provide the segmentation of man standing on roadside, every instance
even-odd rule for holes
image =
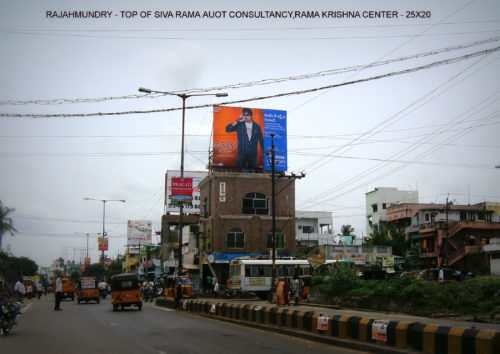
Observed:
[[[54,310],[56,311],[60,311],[61,310],[60,305],[60,303],[62,295],[62,281],[61,276],[59,273],[57,276],[55,288],[55,306]]]
[[[14,289],[14,290],[19,302],[23,302],[24,296],[26,292],[25,286],[24,286],[23,282],[23,278],[21,277],[16,283]]]

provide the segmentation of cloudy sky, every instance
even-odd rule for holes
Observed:
[[[288,112],[288,173],[306,173],[306,177],[296,182],[296,209],[333,212],[335,233],[344,224],[351,224],[359,235],[365,234],[365,193],[379,186],[418,191],[422,202],[444,202],[447,197],[460,204],[500,200],[500,148],[499,135],[500,63],[500,5],[497,0],[387,1],[208,1],[49,1],[22,0],[0,4],[0,161],[0,200],[12,209],[17,235],[4,235],[3,246],[17,256],[26,256],[45,266],[58,257],[79,260],[86,247],[86,234],[90,234],[90,255],[94,263],[98,258],[96,234],[102,231],[102,203],[82,198],[125,199],[126,203],[112,202],[106,203],[106,230],[110,239],[110,257],[124,252],[127,220],[152,220],[154,230],[159,230],[163,210],[164,172],[180,168],[181,100],[175,96],[139,94],[139,86],[170,92],[228,92],[228,98],[191,97],[186,104],[209,107],[186,110],[186,170],[205,171],[211,143],[213,104],[284,110]],[[95,18],[69,18],[73,11],[92,14]]]

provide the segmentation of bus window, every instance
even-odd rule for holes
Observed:
[[[277,276],[282,277],[284,276],[284,267],[282,266],[277,266],[276,271],[277,269]]]
[[[286,266],[287,274],[285,274],[289,277],[294,277],[295,275],[295,267],[293,266],[288,266],[287,268]]]
[[[245,276],[258,276],[258,266],[256,265],[249,265],[245,266]]]
[[[262,267],[264,267],[264,276],[269,277],[273,276],[272,275],[272,266],[267,265]]]

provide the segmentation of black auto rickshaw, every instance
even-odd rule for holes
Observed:
[[[136,274],[120,274],[112,277],[111,279],[112,299],[113,311],[117,311],[119,307],[122,311],[126,307],[132,306],[136,306],[140,312],[142,308],[142,298],[138,278]]]

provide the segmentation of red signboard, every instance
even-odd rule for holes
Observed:
[[[192,197],[193,195],[193,179],[191,178],[179,178],[175,177],[173,178],[172,179],[172,196],[187,196]]]
[[[103,237],[99,237],[101,238],[98,238],[98,246],[99,251],[107,251],[108,249],[108,239]]]

